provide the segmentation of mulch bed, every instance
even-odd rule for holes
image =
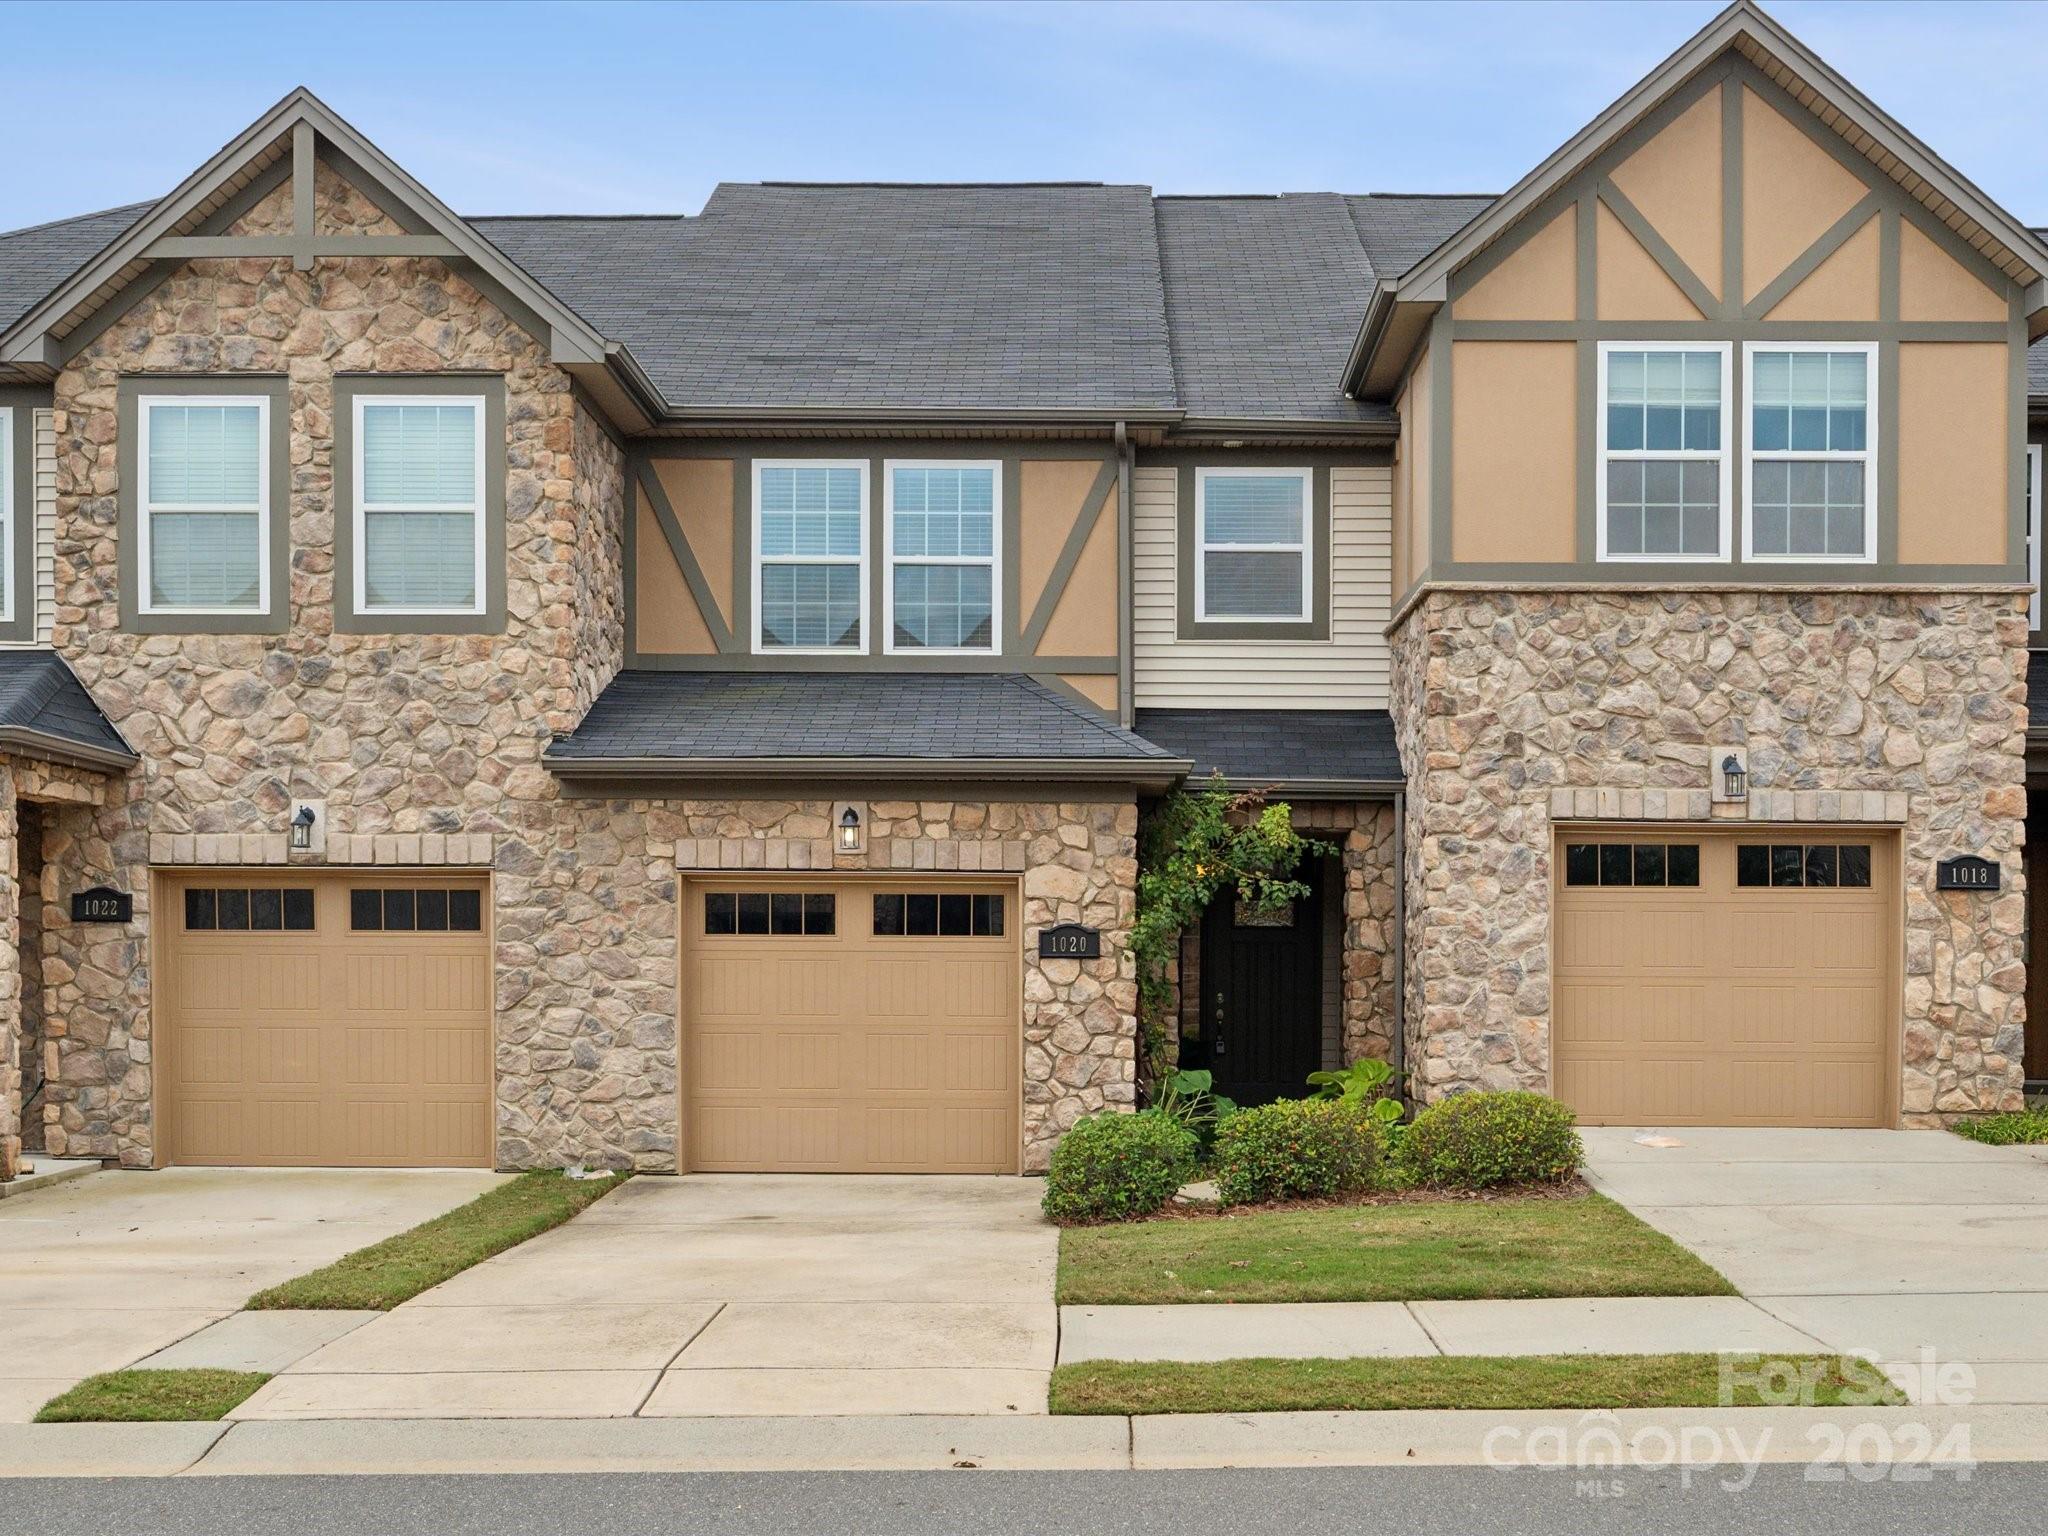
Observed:
[[[1367,1192],[1338,1198],[1286,1200],[1259,1204],[1224,1206],[1217,1203],[1176,1200],[1147,1219],[1175,1218],[1193,1220],[1222,1219],[1249,1214],[1399,1205],[1489,1203],[1537,1199],[1568,1200],[1583,1198],[1595,1193],[1583,1177],[1576,1174],[1564,1180],[1494,1186],[1477,1190],[1430,1188]]]

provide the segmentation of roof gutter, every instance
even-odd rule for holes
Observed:
[[[1169,426],[1185,419],[1185,412],[1177,408],[1102,411],[1089,409],[1037,408],[949,408],[842,405],[828,406],[761,405],[666,408],[661,421],[672,424],[716,424],[728,421],[754,424],[786,421],[854,425],[866,422],[944,425],[953,424],[1091,424],[1113,429],[1118,422]]]
[[[1383,338],[1394,308],[1393,286],[1382,279],[1377,282],[1371,295],[1358,333],[1349,352],[1340,380],[1340,388],[1347,397],[1354,397],[1360,380],[1369,366]]]
[[[1119,592],[1118,720],[1123,729],[1132,729],[1135,719],[1134,678],[1134,578],[1133,563],[1134,538],[1132,490],[1133,449],[1124,420],[1115,423],[1114,434],[1117,468],[1117,517]]]
[[[32,757],[68,763],[98,771],[125,772],[139,760],[135,754],[96,747],[30,727],[8,726],[0,728],[0,751],[13,750]]]
[[[1188,775],[1192,762],[1177,758],[1062,759],[1049,758],[797,757],[592,757],[543,754],[542,765],[563,780],[658,781],[690,780],[807,781],[855,778],[1035,782],[1102,783],[1163,790]]]
[[[1224,786],[1228,791],[1239,793],[1249,792],[1264,793],[1297,799],[1387,801],[1401,793],[1406,786],[1402,780],[1330,778],[1266,778],[1225,775]]]

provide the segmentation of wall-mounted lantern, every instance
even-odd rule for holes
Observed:
[[[313,846],[313,836],[318,818],[313,806],[301,804],[289,823],[289,846],[294,851],[310,851]]]
[[[1746,765],[1739,754],[1730,752],[1722,758],[1720,766],[1720,792],[1718,798],[1728,802],[1741,802],[1747,799],[1747,772]]]
[[[841,856],[860,854],[864,848],[864,828],[861,808],[849,802],[839,807],[834,830],[835,852]]]

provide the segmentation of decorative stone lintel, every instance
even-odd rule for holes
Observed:
[[[848,873],[879,871],[950,873],[1022,873],[1026,866],[1027,841],[1017,839],[869,837],[864,852],[850,855],[836,853],[832,838],[797,839],[759,836],[682,838],[675,845],[675,867],[680,870],[838,871]]]
[[[1550,791],[1550,814],[1552,821],[1645,821],[1795,823],[1800,822],[1904,825],[1908,819],[1909,797],[1905,791],[1754,789],[1742,805],[1715,805],[1708,789],[1599,788],[1559,786]]]
[[[396,867],[491,866],[495,842],[492,834],[409,833],[405,834],[329,834],[325,863],[332,865],[387,865]],[[286,832],[225,834],[151,834],[149,848],[150,864],[158,866],[270,866],[317,867],[319,859],[291,859]]]

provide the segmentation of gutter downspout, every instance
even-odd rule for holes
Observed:
[[[1118,666],[1119,724],[1128,730],[1135,720],[1133,637],[1134,574],[1132,569],[1133,547],[1133,526],[1131,496],[1133,449],[1125,421],[1119,419],[1113,428],[1117,463],[1119,594],[1119,661]]]
[[[1395,821],[1393,832],[1393,855],[1396,873],[1393,908],[1393,933],[1392,960],[1394,993],[1391,1061],[1397,1093],[1412,1106],[1414,1102],[1406,1077],[1405,953],[1406,949],[1405,810],[1406,793],[1404,789],[1395,791],[1393,802]]]

